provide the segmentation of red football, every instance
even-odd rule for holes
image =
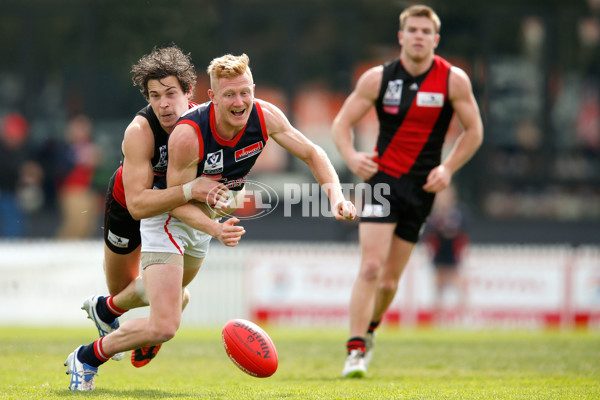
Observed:
[[[222,331],[222,338],[224,347],[229,357],[237,367],[249,375],[262,378],[271,376],[276,372],[278,365],[278,358],[276,349],[271,339],[264,330],[254,323],[243,319],[232,319],[226,323]]]

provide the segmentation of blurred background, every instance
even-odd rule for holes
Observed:
[[[11,156],[2,157],[2,200],[15,189],[21,209],[2,214],[2,236],[51,237],[101,237],[101,217],[105,188],[120,159],[120,145],[125,127],[146,101],[130,81],[130,67],[154,46],[175,43],[191,55],[200,76],[194,100],[207,101],[205,69],[211,59],[226,53],[248,53],[257,87],[257,96],[279,104],[296,127],[327,150],[345,183],[353,180],[332,143],[329,129],[332,120],[362,70],[397,56],[398,12],[416,2],[387,0],[228,1],[186,0],[163,1],[61,0],[1,0],[0,5],[0,112],[3,136],[21,137],[27,150],[12,150],[19,158],[37,161],[18,171],[5,165]],[[487,4],[456,0],[450,3],[442,1],[424,1],[436,9],[443,22],[438,53],[469,72],[484,119],[485,137],[483,148],[455,177],[461,202],[469,208],[472,242],[596,243],[600,243],[600,0],[500,0]],[[248,239],[354,240],[354,231],[324,218],[297,219],[294,230],[281,230],[282,216],[277,211],[250,226]],[[267,180],[314,182],[307,168],[272,144],[254,173],[265,176]],[[372,149],[377,131],[374,118],[368,118],[356,134],[365,149]],[[72,201],[89,204],[87,220],[78,224],[64,211]],[[19,222],[6,222],[21,214]]]
[[[174,43],[191,54],[199,75],[195,96],[197,102],[207,101],[208,80],[204,71],[212,58],[228,53],[249,55],[258,97],[278,104],[297,128],[327,151],[343,182],[355,182],[331,141],[330,124],[362,71],[397,56],[398,13],[415,2],[394,0],[238,0],[222,1],[200,0],[1,0],[0,5],[0,108],[2,143],[0,147],[0,237],[30,239],[66,238],[95,240],[97,251],[101,251],[103,201],[107,183],[120,161],[122,134],[135,113],[147,103],[130,81],[130,66],[154,47]],[[454,179],[471,246],[493,245],[560,246],[560,270],[567,269],[576,247],[600,245],[600,0],[498,0],[490,2],[422,0],[436,10],[442,21],[441,40],[437,53],[463,69],[470,75],[485,125],[484,145]],[[302,218],[300,211],[284,217],[282,206],[264,218],[245,221],[246,241],[261,244],[283,241],[295,243],[332,242],[356,249],[358,227],[322,217]],[[283,182],[313,183],[309,169],[272,143],[265,151],[250,178],[280,188]],[[596,307],[600,302],[600,275],[597,254],[588,258],[589,274],[582,278]],[[376,116],[370,114],[355,132],[361,149],[372,150],[377,133]],[[535,251],[515,263],[524,266],[537,258]],[[451,144],[461,128],[453,125],[446,141]],[[4,288],[9,294],[15,284],[7,280]],[[482,252],[480,258],[489,261],[490,254]],[[5,251],[15,248],[8,240]]]

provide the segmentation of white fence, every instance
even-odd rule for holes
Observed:
[[[244,243],[233,249],[214,242],[201,271],[189,287],[192,299],[184,314],[183,323],[194,325],[219,325],[238,317],[274,323],[345,326],[348,318],[347,306],[353,281],[358,270],[360,253],[357,245],[330,243]],[[465,259],[462,274],[467,287],[462,302],[449,302],[446,323],[468,327],[538,327],[555,325],[568,328],[578,324],[600,329],[600,247],[543,246],[473,246]],[[66,242],[52,241],[0,241],[0,324],[71,325],[86,324],[84,312],[78,308],[88,295],[106,293],[102,264],[103,246],[101,241]],[[433,270],[422,247],[417,247],[401,282],[400,289],[386,317],[386,323],[410,325],[431,321],[434,301]],[[144,316],[147,308],[128,312],[129,317]]]

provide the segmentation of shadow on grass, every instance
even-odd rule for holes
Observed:
[[[134,399],[154,399],[177,398],[197,398],[202,393],[182,392],[173,392],[154,389],[138,390],[121,390],[101,389],[97,389],[88,393],[92,396],[89,397],[108,398],[113,398],[117,399],[121,398]],[[76,393],[67,389],[65,390],[55,390],[54,393],[57,397],[71,397]]]

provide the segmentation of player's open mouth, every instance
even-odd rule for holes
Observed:
[[[238,117],[243,116],[243,115],[245,111],[245,110],[238,111],[232,110],[231,112],[234,116]]]

